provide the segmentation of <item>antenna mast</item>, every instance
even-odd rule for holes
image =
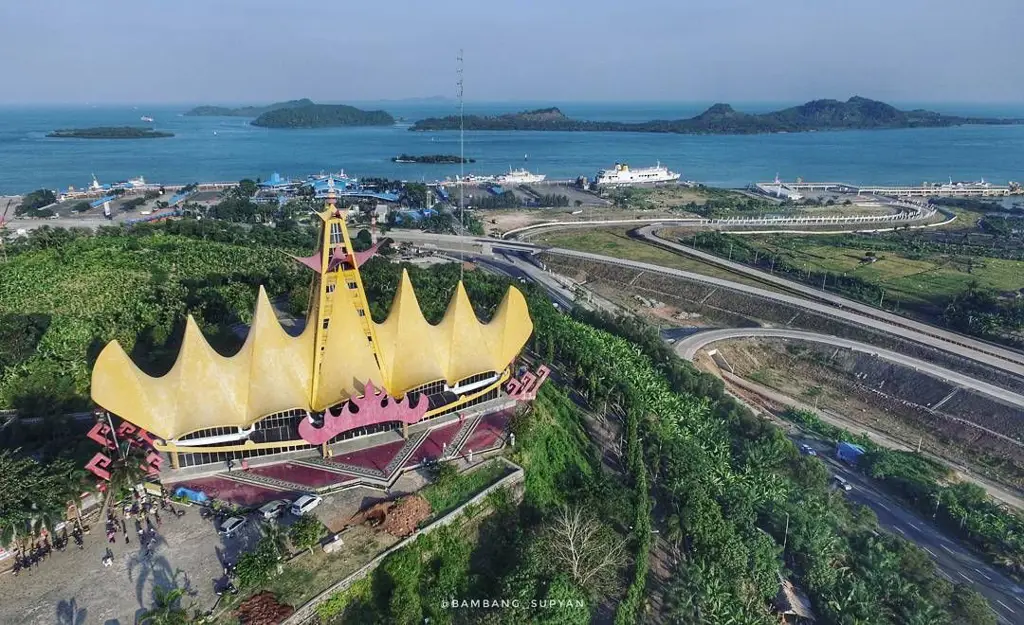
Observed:
[[[459,195],[459,217],[460,221],[459,228],[460,233],[464,232],[465,225],[464,216],[464,191],[465,179],[464,166],[465,162],[464,153],[464,110],[463,87],[463,51],[460,47],[457,59],[458,63],[457,68],[457,95],[459,103],[460,135],[460,172]],[[463,278],[464,268],[464,255],[460,245],[460,282]]]

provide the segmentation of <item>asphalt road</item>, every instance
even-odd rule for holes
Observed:
[[[854,488],[845,494],[849,500],[870,508],[877,514],[879,525],[890,532],[900,535],[924,549],[934,560],[942,576],[951,582],[968,584],[985,596],[999,617],[1001,623],[1024,624],[1024,589],[983,561],[964,546],[945,537],[939,529],[929,520],[909,511],[882,491],[868,478],[851,467],[831,457],[834,450],[830,445],[821,441],[808,439],[796,439],[802,443],[806,443],[815,449],[833,473],[846,479]]]
[[[514,250],[536,253],[541,251],[588,261],[614,264],[650,272],[663,274],[738,292],[821,314],[918,343],[976,361],[1024,378],[1024,354],[882,311],[829,293],[823,293],[795,282],[795,289],[813,299],[772,291],[723,279],[642,262],[559,248],[547,248],[527,243],[483,238],[474,239],[412,231],[404,232],[393,231],[388,234],[394,239],[442,249],[462,249],[468,244],[483,247],[485,255],[491,251]],[[674,250],[675,243],[658,241]],[[782,286],[790,289],[790,281],[783,281]],[[677,246],[688,252],[692,250],[683,246]],[[762,278],[761,272],[755,272],[758,279]],[[716,257],[710,257],[715,261],[722,261]]]
[[[775,328],[731,328],[699,332],[675,342],[674,348],[678,355],[687,360],[692,360],[697,351],[708,345],[719,341],[740,338],[777,338],[794,339],[822,343],[869,354],[880,358],[939,378],[949,383],[966,388],[1021,408],[1024,412],[1024,397],[1018,394],[960,373],[900,353],[844,338],[804,331]]]
[[[799,439],[815,448],[834,474],[842,476],[852,484],[854,489],[845,495],[853,501],[869,507],[874,511],[882,528],[901,535],[926,550],[936,563],[941,575],[953,583],[968,583],[989,600],[1001,623],[1024,625],[1024,589],[985,563],[965,547],[947,538],[929,521],[908,510],[880,490],[868,479],[849,466],[840,463],[830,457],[832,448],[823,442]],[[493,267],[516,278],[535,279],[540,277],[534,265],[525,259],[534,246],[523,244],[504,246],[483,238],[482,243],[490,244],[499,259],[490,261]],[[688,273],[650,265],[567,250],[549,250],[568,255],[674,273]],[[404,241],[412,238],[445,244],[434,235],[419,233],[421,237],[403,237]],[[704,340],[699,332],[688,339],[683,339],[677,349],[688,350],[688,340]],[[731,287],[746,286],[693,274],[689,274],[699,278],[723,283]],[[975,384],[985,384],[957,374],[956,375]],[[550,294],[552,290],[547,283],[538,281]],[[869,351],[888,351],[864,345]],[[741,329],[742,336],[748,336],[751,329]],[[933,369],[931,364],[915,361],[929,369]],[[777,294],[747,287],[771,295]],[[831,338],[807,333],[819,338]],[[570,303],[573,294],[567,293]],[[998,392],[1006,392],[993,386]],[[516,261],[508,262],[510,256]]]
[[[776,285],[816,301],[824,302],[849,312],[853,312],[950,343],[983,353],[1000,360],[1019,365],[1024,365],[1024,353],[1012,350],[888,312],[838,295],[768,273],[697,250],[663,238],[657,235],[657,229],[664,226],[653,225],[640,228],[636,231],[638,236],[652,243],[724,268],[736,273],[749,276],[764,282]],[[1017,374],[1022,372],[1018,366]]]

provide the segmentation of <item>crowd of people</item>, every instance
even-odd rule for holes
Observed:
[[[131,524],[142,549],[141,554],[144,559],[152,556],[156,547],[158,532],[164,518],[161,513],[177,518],[184,516],[185,510],[175,507],[166,491],[157,497],[144,492],[133,491],[131,499],[125,501],[121,507],[113,506],[107,511],[106,526],[106,537],[109,544],[116,544],[120,533],[126,546],[131,543],[129,528]],[[42,537],[15,553],[13,573],[17,575],[38,566],[56,551],[63,552],[72,539],[79,549],[84,549],[84,531],[80,519],[73,524],[69,521],[58,526],[58,530],[44,533]],[[105,568],[113,564],[114,554],[109,546],[101,561]]]

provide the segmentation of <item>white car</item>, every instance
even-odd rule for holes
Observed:
[[[320,496],[307,494],[300,497],[293,502],[289,509],[291,513],[296,516],[300,516],[314,509],[322,502],[322,498]]]
[[[227,537],[231,536],[237,532],[241,528],[245,525],[246,521],[243,517],[234,516],[229,518],[223,522],[219,530],[219,533]]]
[[[285,500],[273,500],[260,507],[258,511],[261,516],[265,519],[274,519],[278,517],[284,509],[289,506],[289,502]]]
[[[852,490],[852,485],[844,478],[839,476],[835,476],[834,480],[838,487],[847,492]]]

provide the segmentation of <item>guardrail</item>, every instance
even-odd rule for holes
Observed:
[[[740,217],[720,219],[694,218],[652,218],[609,220],[553,221],[534,224],[510,230],[501,235],[503,239],[513,237],[524,232],[545,228],[569,226],[597,226],[645,223],[669,223],[702,227],[746,227],[769,226],[824,226],[842,224],[853,225],[857,224],[907,222],[925,220],[934,216],[937,211],[931,206],[908,202],[892,202],[889,206],[910,210],[882,215],[877,215],[798,217]]]

